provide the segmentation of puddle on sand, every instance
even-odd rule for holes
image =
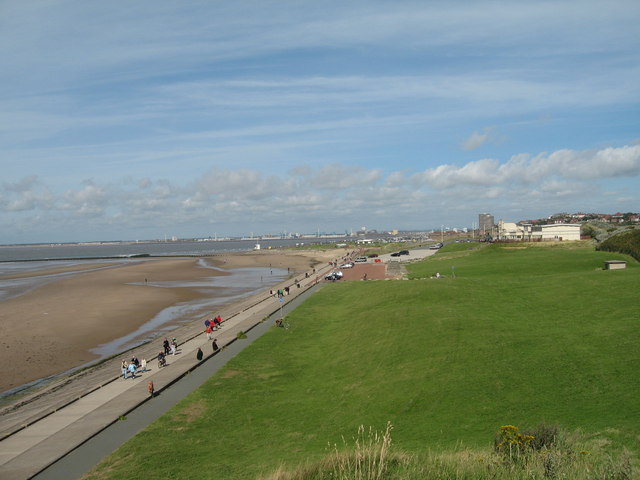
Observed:
[[[188,321],[198,320],[208,313],[213,314],[216,307],[224,304],[228,304],[268,288],[285,280],[288,275],[287,270],[274,268],[241,268],[228,271],[229,275],[210,277],[191,282],[163,282],[147,283],[148,286],[163,288],[188,287],[197,289],[208,296],[192,301],[178,304],[165,308],[154,317],[129,334],[91,349],[91,353],[99,355],[101,359],[129,349],[166,333],[177,328]]]

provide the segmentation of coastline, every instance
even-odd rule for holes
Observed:
[[[223,284],[232,271],[245,268],[260,268],[282,269],[292,276],[334,257],[335,252],[319,252],[263,251],[259,252],[238,252],[205,257],[138,259],[92,270],[75,272],[67,266],[65,275],[0,303],[0,361],[5,367],[5,374],[0,381],[0,392],[5,392],[38,380],[76,368],[106,357],[94,352],[99,346],[130,335],[165,309],[181,304],[196,303],[204,298],[219,297],[222,305],[230,294],[222,288],[202,288],[199,282],[214,277]],[[177,319],[162,328],[177,328],[186,321],[190,323],[210,312],[196,310],[186,319]],[[38,276],[38,271],[25,274]],[[267,278],[263,290],[269,287]],[[226,303],[235,301],[233,296]],[[56,273],[49,269],[46,274]]]

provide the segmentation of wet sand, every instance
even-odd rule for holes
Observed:
[[[177,286],[166,288],[154,286],[154,282],[187,282],[228,273],[199,265],[200,258],[172,258],[118,263],[104,269],[102,265],[92,265],[101,268],[61,277],[21,295],[0,302],[0,363],[3,367],[3,374],[0,378],[0,392],[85,364],[99,357],[90,349],[131,333],[166,308],[179,303],[193,301],[206,295],[201,289]],[[229,254],[204,258],[207,264],[225,269],[249,267],[268,267],[288,269],[293,276],[333,257],[335,252],[288,253],[269,251]],[[45,269],[47,274],[87,270],[87,264],[83,266]],[[45,270],[37,272],[19,273],[20,277],[41,275]]]

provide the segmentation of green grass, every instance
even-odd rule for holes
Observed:
[[[574,246],[517,248],[493,245],[471,251],[441,251],[426,261],[409,267],[413,278],[429,277],[431,271],[451,272],[450,265],[456,265],[456,279],[340,283],[328,285],[288,316],[290,330],[272,329],[186,399],[115,453],[90,478],[165,478],[169,471],[174,478],[255,478],[285,465],[322,460],[334,445],[352,437],[360,425],[383,429],[389,420],[394,426],[394,445],[405,452],[420,454],[464,448],[481,449],[491,445],[494,433],[500,425],[532,426],[541,422],[556,423],[570,431],[581,429],[587,439],[617,450],[623,446],[639,450],[640,404],[637,395],[640,390],[640,317],[637,306],[640,268],[632,261],[624,271],[602,271],[602,262],[617,256]]]

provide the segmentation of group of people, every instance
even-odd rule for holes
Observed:
[[[140,371],[145,373],[147,364],[146,359],[139,360],[136,356],[133,356],[129,362],[125,359],[122,360],[121,368],[121,372],[124,379],[128,378],[130,374],[130,378],[135,378],[135,374],[140,370]]]
[[[290,293],[290,288],[291,287],[287,286],[283,288],[285,289],[278,289],[275,294],[274,294],[273,290],[270,290],[270,295],[274,295],[278,297],[278,298],[282,298],[283,296],[291,294]]]
[[[204,325],[205,323],[205,331],[208,341],[212,339],[213,332],[218,330],[218,329],[222,328],[222,320],[220,314],[209,319],[205,320]]]
[[[172,355],[175,355],[177,351],[177,341],[175,337],[174,337],[170,343],[168,339],[169,338],[165,338],[163,344],[163,354],[167,356],[170,352]]]

